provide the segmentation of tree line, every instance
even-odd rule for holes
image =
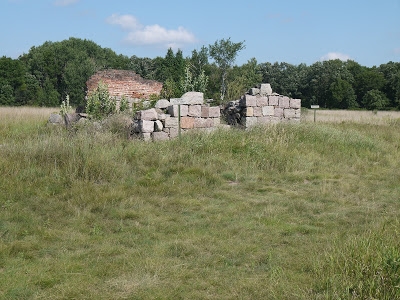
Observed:
[[[72,106],[84,105],[86,90],[86,81],[97,71],[105,69],[116,69],[133,70],[144,78],[164,82],[161,96],[166,98],[179,97],[186,91],[203,91],[206,98],[214,99],[215,105],[237,99],[250,88],[262,82],[270,83],[274,92],[294,98],[302,98],[302,106],[307,107],[314,103],[326,108],[353,109],[368,109],[375,110],[400,108],[400,62],[390,62],[372,67],[363,66],[354,61],[333,60],[318,62],[308,66],[304,64],[295,65],[283,62],[279,63],[258,63],[254,57],[241,66],[234,65],[237,54],[245,47],[244,42],[234,43],[229,39],[223,39],[194,51],[185,58],[181,50],[175,51],[169,49],[164,57],[149,58],[145,57],[119,55],[109,48],[103,48],[92,41],[74,38],[58,42],[46,42],[40,46],[31,48],[28,53],[14,59],[4,56],[0,58],[0,105],[15,106],[27,105],[36,106],[59,106],[67,95]]]

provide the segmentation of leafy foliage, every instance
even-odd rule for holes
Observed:
[[[235,61],[239,51],[245,48],[244,42],[240,42],[236,43],[231,42],[230,38],[226,39],[217,40],[213,45],[209,45],[209,53],[210,57],[214,59],[215,62],[221,70],[222,73],[221,78],[221,85],[220,98],[223,103],[225,96],[227,88],[227,84],[226,82],[228,71],[233,65]]]
[[[304,64],[295,65],[284,62],[257,62],[254,57],[241,66],[234,65],[238,52],[245,48],[244,42],[234,43],[229,39],[218,40],[213,44],[192,51],[191,55],[185,58],[181,50],[175,52],[170,48],[164,57],[154,58],[118,55],[110,49],[103,48],[91,41],[73,38],[59,42],[46,42],[40,46],[31,48],[27,54],[23,54],[16,60],[4,56],[0,58],[0,105],[20,106],[22,105],[59,107],[65,96],[70,95],[70,106],[85,106],[86,82],[96,71],[109,68],[132,70],[144,78],[160,81],[164,86],[161,96],[167,98],[180,97],[185,91],[194,90],[204,92],[206,98],[216,99],[214,104],[219,104],[228,100],[235,100],[250,87],[261,82],[270,83],[274,92],[294,98],[302,98],[302,105],[307,107],[311,104],[318,104],[322,107],[335,108],[400,109],[400,62],[389,62],[379,66],[369,67],[362,66],[354,61],[346,61],[334,60],[318,62],[308,66]]]
[[[384,93],[378,90],[374,89],[369,91],[365,94],[363,98],[363,102],[364,106],[368,109],[375,110],[381,110],[387,108],[389,104],[389,100]]]
[[[99,82],[97,89],[88,96],[86,107],[86,112],[96,119],[100,119],[108,116],[116,112],[116,99],[111,98],[109,94],[107,85],[101,82]]]

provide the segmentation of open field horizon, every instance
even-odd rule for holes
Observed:
[[[90,124],[77,130],[47,125],[49,114],[60,110],[56,108],[0,108],[0,299],[388,299],[400,299],[400,121],[397,116],[377,113],[382,119],[368,118],[368,112],[360,117],[337,121],[322,121],[323,111],[317,111],[317,124],[307,118],[313,115],[311,109],[304,115],[306,121],[296,124],[280,124],[246,130],[219,130],[211,134],[192,133],[167,142],[148,143],[128,140],[116,132],[97,130]]]

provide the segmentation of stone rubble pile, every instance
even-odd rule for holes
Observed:
[[[184,94],[181,98],[174,98],[169,100],[162,99],[157,102],[154,108],[138,111],[135,116],[131,128],[131,137],[138,137],[146,141],[159,141],[172,139],[179,135],[179,131],[184,132],[194,129],[212,130],[221,125],[221,116],[220,107],[212,107],[204,103],[204,97],[203,93],[197,92],[189,92]]]
[[[291,122],[300,122],[301,103],[301,99],[294,99],[274,93],[272,91],[270,84],[260,84],[257,88],[252,88],[238,100],[229,102],[225,107],[213,107],[205,104],[203,92],[190,92],[186,93],[180,98],[175,98],[168,100],[164,99],[158,100],[154,108],[137,111],[132,119],[129,120],[129,125],[128,134],[129,138],[138,138],[148,141],[160,141],[172,139],[186,132],[194,129],[198,130],[211,131],[219,127],[223,127],[240,126],[246,128],[259,124],[268,124],[286,121]],[[86,114],[82,113],[76,113],[72,114],[68,114],[63,117],[57,113],[50,116],[49,123],[56,124],[64,124],[68,127],[77,123],[84,123],[91,117]],[[226,122],[227,126],[221,123],[221,115]]]
[[[223,112],[229,125],[241,125],[248,128],[257,124],[267,124],[276,123],[284,121],[299,122],[300,120],[301,104],[301,99],[294,99],[274,93],[272,91],[270,84],[261,84],[256,88],[252,88],[238,100],[229,102],[223,110]]]

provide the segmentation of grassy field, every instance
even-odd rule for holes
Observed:
[[[169,142],[148,143],[126,140],[122,134],[94,130],[90,125],[75,132],[46,124],[50,112],[58,110],[0,108],[0,299],[400,299],[400,121],[395,118],[374,123],[336,122],[285,124],[243,131],[238,130],[220,131],[210,134],[190,134]]]

